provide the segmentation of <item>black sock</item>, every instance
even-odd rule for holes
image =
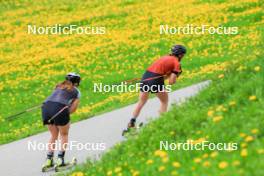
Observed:
[[[47,153],[47,159],[52,159],[54,155],[54,153],[50,151]]]
[[[134,124],[136,122],[136,118],[133,118],[129,121]]]
[[[59,151],[58,156],[58,158],[64,158],[65,152],[66,151]]]

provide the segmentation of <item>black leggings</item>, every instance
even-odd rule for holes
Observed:
[[[49,123],[49,119],[50,119],[57,113],[67,105],[65,105],[57,102],[53,102],[49,101],[47,102],[45,102],[42,107],[42,117],[43,123],[44,125],[49,124],[53,124],[57,126],[63,126],[69,123],[70,119],[70,115],[69,108],[66,108],[60,113],[52,120]]]

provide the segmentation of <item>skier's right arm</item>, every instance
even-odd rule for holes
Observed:
[[[70,109],[70,114],[74,113],[77,109],[80,101],[78,98],[74,100],[71,105],[69,111]]]
[[[177,74],[173,73],[171,73],[169,77],[169,85],[172,85],[176,83]]]

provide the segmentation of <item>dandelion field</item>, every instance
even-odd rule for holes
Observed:
[[[177,107],[156,122],[151,123],[136,140],[130,140],[113,149],[102,161],[94,165],[90,163],[78,170],[89,175],[110,174],[136,175],[144,173],[148,175],[172,175],[177,174],[191,175],[208,174],[215,175],[220,171],[225,175],[263,175],[260,168],[264,166],[260,156],[263,152],[263,141],[261,127],[263,113],[260,109],[263,105],[263,52],[263,1],[209,1],[205,0],[169,1],[138,1],[134,0],[116,1],[82,1],[78,0],[66,1],[52,1],[48,0],[34,1],[0,1],[0,97],[1,101],[0,112],[0,145],[46,130],[41,121],[40,110],[24,114],[19,118],[9,121],[6,117],[41,103],[49,95],[56,84],[64,79],[65,74],[72,71],[80,73],[83,79],[80,88],[82,95],[80,108],[72,117],[73,122],[135,102],[137,98],[138,93],[93,93],[93,83],[99,82],[110,84],[133,78],[140,77],[148,65],[160,56],[168,54],[170,47],[177,42],[187,46],[188,52],[182,63],[183,73],[174,89],[208,79],[213,79],[213,85],[195,99],[180,108]],[[205,151],[202,156],[200,152],[187,153],[181,152],[172,152],[161,155],[168,156],[168,161],[163,163],[161,159],[155,155],[156,141],[168,139],[202,138],[208,136],[212,140],[239,141],[242,146],[238,151],[231,153],[222,153],[214,159],[210,158],[211,153]],[[27,24],[46,25],[59,24],[67,25],[72,24],[102,26],[106,26],[106,35],[29,35],[26,28]],[[238,35],[160,35],[158,26],[162,24],[171,24],[175,26],[209,24],[213,26],[237,26],[239,30]],[[216,111],[218,106],[226,108],[228,112]],[[253,141],[242,142],[247,136],[252,136]],[[218,134],[227,128],[228,133]],[[248,155],[244,157],[240,155],[242,151]],[[245,132],[244,138],[238,135]],[[134,157],[142,158],[135,162]],[[197,162],[193,162],[194,158],[198,158]],[[150,163],[147,168],[145,162]],[[206,174],[204,167],[208,167]],[[132,152],[137,154],[131,157]],[[113,163],[112,158],[117,158]]]

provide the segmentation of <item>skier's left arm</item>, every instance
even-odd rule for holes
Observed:
[[[181,66],[179,62],[175,62],[174,68],[171,73],[169,77],[169,84],[171,85],[176,83],[176,79],[179,77],[182,72]]]

